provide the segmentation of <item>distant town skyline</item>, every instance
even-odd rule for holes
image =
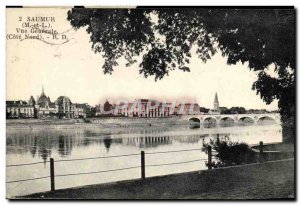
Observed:
[[[97,104],[103,104],[106,99],[113,101],[120,99],[132,100],[142,98],[160,100],[176,100],[180,101],[187,100],[198,103],[200,107],[213,108],[215,92],[218,92],[219,104],[220,107],[232,107],[236,106],[243,107],[247,109],[257,109],[278,110],[277,100],[268,106],[251,88],[253,83],[257,78],[256,73],[240,63],[232,66],[227,65],[226,60],[219,52],[210,60],[206,64],[201,62],[195,55],[190,63],[191,72],[173,71],[170,75],[159,81],[155,82],[153,77],[146,79],[138,73],[139,68],[137,63],[127,69],[124,59],[121,59],[118,66],[112,75],[104,75],[102,69],[101,56],[94,54],[89,43],[89,36],[84,29],[74,30],[70,29],[66,34],[70,40],[69,42],[61,45],[50,45],[37,40],[11,41],[7,41],[7,100],[28,100],[31,95],[35,98],[41,93],[42,86],[44,86],[45,92],[52,100],[56,99],[60,96],[68,96],[72,101],[76,102],[87,103],[93,106]],[[60,12],[55,11],[59,23],[54,23],[53,27],[62,32],[71,27],[69,23],[66,19],[68,9],[61,8]],[[18,16],[27,15],[23,10],[16,12],[9,12],[9,19],[14,19]],[[15,25],[7,23],[7,32],[9,33],[15,30]],[[49,14],[54,10],[49,9]],[[37,12],[32,9],[32,13]]]
[[[85,101],[80,102],[74,101],[73,102],[71,98],[72,103],[86,103],[92,106],[95,106],[102,105],[107,101],[113,104],[116,104],[126,102],[130,102],[139,99],[143,99],[156,100],[161,102],[174,103],[176,105],[188,103],[187,104],[193,103],[191,104],[199,104],[199,102],[197,102],[196,98],[184,98],[184,97],[176,99],[166,98],[163,99],[155,97],[149,98],[133,98],[117,97],[115,98],[106,98],[95,104],[91,104]],[[215,92],[213,102],[211,106],[203,106],[199,105],[200,107],[204,107],[210,109],[214,109],[219,110],[219,107],[225,107],[229,108],[234,107],[242,107],[244,106],[237,105],[227,106],[223,106],[219,104],[218,97],[219,93]],[[9,101],[27,101],[32,97],[34,97],[37,101],[41,94],[33,96],[35,95],[32,95],[27,98],[29,99],[6,99]],[[59,96],[55,98],[53,98],[49,94],[48,96],[50,99],[55,101],[56,98],[61,97],[70,97],[67,95],[59,95]],[[41,91],[42,94],[46,93],[43,85]],[[250,109],[264,109],[266,108],[248,108]],[[267,109],[267,110],[271,110],[271,109]],[[244,107],[244,108],[249,109],[245,107]],[[277,110],[275,109],[273,109],[273,110]]]

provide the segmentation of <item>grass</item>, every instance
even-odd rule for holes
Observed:
[[[263,150],[266,151],[271,151],[288,152],[294,152],[294,146],[296,146],[292,143],[288,144],[290,143],[278,143],[276,144],[267,144],[263,146]],[[259,147],[260,146],[253,146],[252,148],[257,149],[258,151]]]

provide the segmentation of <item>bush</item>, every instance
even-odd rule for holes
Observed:
[[[231,166],[245,164],[252,163],[256,162],[256,155],[254,151],[245,143],[233,142],[229,141],[229,138],[226,136],[224,140],[220,140],[218,136],[216,140],[210,140],[210,142],[208,143],[203,142],[203,148],[206,153],[207,151],[208,146],[211,146],[213,154],[212,167],[216,168],[219,167]]]

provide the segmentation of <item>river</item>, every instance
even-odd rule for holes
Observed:
[[[54,158],[55,170],[55,175],[61,175],[77,173],[84,173],[140,166],[141,161],[140,156],[140,151],[145,151],[146,171],[146,177],[207,169],[205,162],[207,158],[206,153],[199,150],[195,150],[186,152],[154,153],[180,150],[201,149],[203,141],[207,142],[218,135],[222,138],[228,136],[231,141],[245,142],[251,145],[258,144],[260,140],[266,143],[274,143],[282,141],[282,130],[280,125],[274,124],[259,125],[219,127],[191,129],[189,126],[169,127],[126,128],[117,132],[104,133],[99,129],[84,128],[68,129],[48,129],[18,130],[11,129],[6,131],[6,143],[7,147],[6,151],[7,165],[41,162],[42,163],[25,166],[14,166],[6,168],[6,178],[7,182],[17,180],[49,176],[49,158]],[[140,178],[141,174],[140,167],[131,169],[107,172],[59,177],[55,177],[55,185],[57,189],[131,179]],[[50,190],[50,178],[45,178],[36,180],[12,183],[7,183],[7,197],[22,195]],[[104,157],[135,154],[137,155],[118,157],[71,161],[65,161],[57,162],[60,160],[66,160],[84,158]],[[171,165],[157,166],[148,166],[151,165],[164,164],[181,162],[192,161],[188,163]]]

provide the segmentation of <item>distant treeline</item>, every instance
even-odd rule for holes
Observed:
[[[219,109],[221,114],[254,114],[271,113],[275,113],[279,112],[277,110],[273,111],[268,111],[265,109],[251,109],[247,110],[243,107],[233,107],[229,108],[225,107],[220,107]],[[210,109],[203,107],[201,107],[200,110],[200,112],[204,113],[208,113]]]

